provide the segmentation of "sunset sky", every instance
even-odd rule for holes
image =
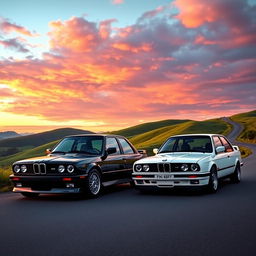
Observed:
[[[70,1],[52,0],[37,1],[29,0],[10,0],[0,3],[0,131],[13,130],[20,132],[36,132],[58,127],[76,127],[96,131],[107,131],[119,129],[145,122],[167,119],[188,119],[201,120],[230,115],[256,109],[256,0],[93,0],[74,0]]]

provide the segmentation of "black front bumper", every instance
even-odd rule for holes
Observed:
[[[13,192],[22,193],[22,192],[39,193],[75,193],[81,193],[86,186],[87,179],[87,175],[73,176],[19,176],[11,175],[10,178],[14,185]]]

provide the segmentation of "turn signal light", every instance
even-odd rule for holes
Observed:
[[[63,178],[63,181],[71,181],[73,179],[71,178]]]
[[[137,178],[143,178],[143,176],[134,176]]]

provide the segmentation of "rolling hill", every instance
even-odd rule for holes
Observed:
[[[236,122],[240,123],[244,126],[244,130],[241,133],[238,138],[238,140],[245,142],[254,143],[256,143],[256,110],[252,111],[235,115],[232,116],[231,119]]]
[[[0,141],[0,148],[3,147],[18,147],[31,146],[35,147],[44,144],[57,140],[69,135],[73,135],[85,133],[90,134],[94,132],[84,130],[69,128],[59,128],[61,129],[57,129],[40,133],[24,136],[12,138],[5,139]]]
[[[160,128],[172,125],[181,124],[189,121],[191,120],[163,120],[161,121],[151,122],[138,125],[127,128],[120,130],[111,132],[111,134],[115,134],[124,136],[128,138],[133,136],[137,135],[150,131]]]

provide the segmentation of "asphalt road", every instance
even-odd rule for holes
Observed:
[[[83,199],[60,196],[41,196],[37,199],[26,199],[17,194],[9,193],[0,193],[0,256],[31,256],[100,255],[139,255],[166,255],[170,256],[183,255],[215,255],[256,255],[256,163],[255,154],[245,160],[245,165],[242,169],[243,181],[239,184],[230,184],[228,180],[222,182],[220,189],[217,194],[209,195],[194,191],[179,190],[162,193],[140,194],[128,185],[118,186],[110,188],[100,197],[96,199]]]

